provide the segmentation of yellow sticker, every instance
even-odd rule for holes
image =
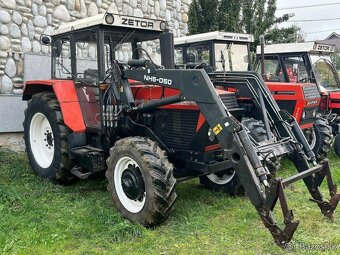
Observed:
[[[217,135],[223,130],[222,126],[220,124],[216,125],[213,129],[214,133]]]

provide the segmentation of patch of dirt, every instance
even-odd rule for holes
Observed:
[[[12,150],[16,152],[24,152],[25,150],[25,146],[23,137],[23,133],[19,132],[21,133],[0,133],[0,148],[3,148]]]

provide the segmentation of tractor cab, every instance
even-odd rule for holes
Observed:
[[[108,98],[100,98],[100,83],[103,90],[107,87],[106,82],[107,71],[111,70],[113,61],[118,61],[127,63],[129,59],[145,59],[158,66],[161,64],[160,46],[154,51],[156,45],[165,45],[160,42],[160,38],[167,27],[167,23],[164,21],[124,16],[108,13],[88,18],[86,22],[82,21],[77,21],[72,23],[64,24],[54,31],[50,41],[52,49],[52,80],[73,80],[76,86],[76,90],[87,130],[100,131],[102,126],[100,110],[101,100]],[[46,41],[49,42],[48,38],[42,38]]]
[[[253,35],[243,34],[216,31],[212,32],[176,38],[174,39],[175,46],[175,62],[178,68],[196,68],[202,66],[209,72],[216,71],[243,71],[250,70],[250,43],[254,41]]]
[[[331,59],[331,54],[334,53],[334,45],[311,42],[304,43],[277,44],[265,46],[264,50],[265,60],[264,58],[265,68],[265,79],[269,82],[306,83],[316,83],[319,87],[321,91],[333,91],[340,90],[340,80]],[[260,73],[261,50],[258,46],[257,53],[257,60],[256,70]]]
[[[153,52],[152,46],[161,44],[159,42],[160,35],[167,29],[167,24],[165,21],[137,18],[108,13],[88,18],[86,22],[80,21],[64,24],[54,31],[52,35],[52,79],[73,79],[89,83],[97,83],[105,78],[105,73],[110,67],[113,60],[118,60],[122,62],[126,62],[131,59],[147,58],[151,61],[155,61],[160,65],[160,53]]]
[[[319,108],[320,116],[327,120],[332,128],[333,135],[336,135],[335,150],[338,155],[340,155],[340,136],[338,135],[340,131],[340,106],[339,102],[340,96],[340,80],[337,72],[332,62],[331,57],[335,50],[335,46],[330,44],[325,44],[314,42],[301,43],[279,44],[265,46],[264,51],[264,67],[265,65],[264,75],[268,83],[275,84],[289,83],[316,84],[319,92],[321,96],[321,100]],[[257,53],[257,71],[261,73],[261,50],[258,46]]]

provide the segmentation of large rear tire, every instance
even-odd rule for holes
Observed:
[[[42,177],[61,183],[67,183],[73,178],[70,172],[74,164],[73,161],[68,158],[68,151],[67,136],[71,131],[65,126],[58,102],[53,92],[42,92],[33,95],[31,99],[28,102],[28,106],[25,112],[25,119],[23,123],[24,131],[24,138],[29,161],[34,173]]]
[[[109,183],[107,188],[112,194],[113,203],[123,216],[133,222],[137,222],[145,226],[155,226],[166,220],[173,210],[175,201],[177,196],[175,192],[176,180],[173,175],[173,166],[168,160],[166,153],[159,148],[157,144],[149,139],[141,137],[129,137],[117,141],[110,151],[110,155],[107,161],[108,168],[106,174]]]

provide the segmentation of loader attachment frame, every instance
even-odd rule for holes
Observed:
[[[271,233],[276,243],[281,246],[290,241],[299,223],[295,221],[293,213],[289,208],[283,189],[292,182],[303,179],[312,197],[318,204],[323,214],[331,218],[339,201],[339,195],[333,182],[327,160],[321,165],[315,164],[315,157],[309,146],[305,147],[304,141],[299,140],[303,137],[301,130],[297,125],[295,131],[291,129],[295,120],[290,118],[287,114],[281,112],[265,86],[263,80],[255,73],[233,73],[223,74],[222,80],[217,80],[223,84],[233,82],[238,86],[242,86],[244,92],[253,98],[259,106],[263,107],[271,124],[275,125],[282,141],[276,142],[277,145],[285,148],[276,150],[276,154],[281,155],[289,154],[299,173],[289,178],[282,180],[278,178],[271,177],[270,174],[262,164],[260,154],[265,152],[268,147],[261,148],[256,146],[250,139],[248,134],[241,124],[231,115],[217,94],[210,78],[204,70],[176,70],[158,69],[146,60],[142,63],[135,61],[129,63],[130,69],[121,66],[116,68],[122,74],[121,82],[115,80],[115,85],[122,86],[116,91],[122,91],[126,95],[130,95],[129,86],[124,85],[129,78],[141,82],[179,90],[179,96],[146,102],[137,106],[131,106],[130,111],[143,111],[182,101],[194,101],[199,107],[203,115],[215,134],[224,152],[224,158],[236,172],[251,202],[258,212],[265,226]],[[278,199],[280,201],[284,219],[285,229],[281,230],[273,217],[273,210]],[[326,175],[331,196],[330,202],[324,201],[319,187]],[[310,168],[308,160],[312,162],[314,166]],[[131,69],[135,65],[140,69]],[[263,98],[261,103],[259,92]]]
[[[232,88],[236,89],[238,94],[243,97],[251,98],[257,108],[262,109],[263,115],[263,120],[266,126],[268,121],[272,124],[272,128],[277,130],[277,133],[282,137],[295,137],[297,141],[301,144],[306,155],[312,162],[316,162],[315,156],[307,140],[294,117],[284,110],[281,110],[272,96],[270,91],[266,85],[265,82],[259,74],[255,72],[218,72],[209,74],[214,85],[223,87],[227,89]]]

